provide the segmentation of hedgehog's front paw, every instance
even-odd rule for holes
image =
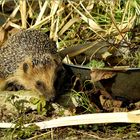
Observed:
[[[8,82],[5,87],[4,90],[11,91],[15,91],[24,90],[25,89],[24,86],[20,85],[15,82],[9,82],[11,83]]]

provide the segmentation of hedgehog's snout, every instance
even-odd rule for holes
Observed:
[[[53,101],[55,97],[55,90],[52,86],[52,88],[48,88],[46,84],[42,81],[38,80],[37,82],[36,80],[36,85],[35,86],[38,91],[39,89],[39,93],[40,91],[43,95],[44,96],[45,96],[47,101]]]

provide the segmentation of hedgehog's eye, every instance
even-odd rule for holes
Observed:
[[[45,85],[44,82],[38,80],[37,82],[36,80],[36,87],[41,90],[44,90],[45,89]]]
[[[29,68],[29,65],[26,63],[24,63],[23,66],[23,70],[26,74]]]
[[[39,86],[43,85],[42,84],[42,82],[40,81],[36,81],[36,85]]]

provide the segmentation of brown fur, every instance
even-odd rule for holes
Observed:
[[[24,85],[24,88],[28,90],[34,90],[41,93],[42,94],[49,100],[49,99],[54,97],[55,95],[55,91],[53,85],[54,82],[56,77],[55,78],[56,71],[55,73],[56,66],[55,64],[48,67],[49,66],[38,67],[40,66],[36,67],[33,67],[31,61],[31,59],[27,61],[25,61],[22,63],[21,63],[19,67],[14,74],[15,75],[12,75],[5,80],[9,82],[16,81],[16,83],[20,85]],[[38,87],[36,87],[36,82],[39,81],[43,82],[45,86],[42,90]],[[23,64],[26,63],[27,63],[29,67],[29,71],[28,69],[27,73],[24,73],[23,68]]]

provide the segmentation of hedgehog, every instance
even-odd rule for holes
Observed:
[[[22,87],[27,90],[31,90],[36,91],[42,95],[45,96],[47,101],[54,99],[56,91],[54,85],[55,85],[55,81],[57,77],[57,72],[64,68],[62,68],[62,62],[61,58],[57,52],[57,49],[55,43],[44,33],[39,30],[31,29],[28,29],[20,31],[19,32],[9,38],[0,49],[0,90],[7,90],[9,85],[22,85],[19,87]]]

